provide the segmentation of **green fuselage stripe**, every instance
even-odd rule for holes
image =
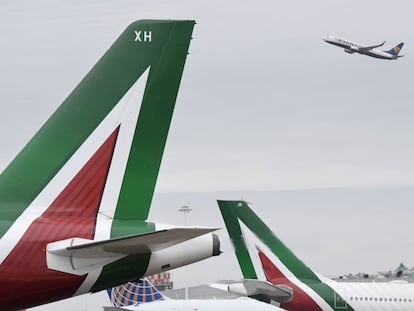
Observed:
[[[115,262],[105,266],[97,281],[94,285],[91,290],[93,292],[104,290],[111,287],[126,283],[130,281],[136,281],[144,275],[146,271],[151,255],[150,250],[146,253],[142,254],[130,255],[123,258]]]
[[[100,274],[91,291],[94,292],[109,288],[116,285],[113,284],[114,280],[119,280],[119,284],[121,284],[133,280],[132,276],[135,276],[135,279],[142,277],[146,272],[151,256],[151,252],[149,249],[146,253],[127,256],[115,262],[105,266]],[[130,220],[120,220],[114,219],[112,226],[111,238],[114,238],[133,235],[143,233],[154,232],[156,229],[155,224],[150,222]]]

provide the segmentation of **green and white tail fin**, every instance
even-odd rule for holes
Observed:
[[[10,255],[13,249],[19,249],[18,241],[26,241],[31,236],[38,241],[58,241],[75,237],[91,240],[101,240],[154,230],[154,224],[146,222],[164,149],[195,21],[144,20],[131,23],[98,62],[3,172],[0,176],[0,264]]]
[[[97,175],[90,174],[84,177],[85,185],[98,176],[103,180],[99,190],[88,189],[92,191],[102,192],[100,210],[101,214],[119,220],[145,220],[148,215],[163,152],[192,33],[194,21],[162,21],[144,20],[132,23],[117,40],[0,176],[0,218],[2,222],[0,229],[0,236],[4,235],[22,214],[29,209],[35,210],[35,215],[40,215],[87,164],[106,142],[107,155],[99,167],[89,164],[89,171],[98,170]],[[70,210],[72,202],[77,209],[79,204],[71,200],[63,202],[67,205],[65,211]],[[75,197],[79,197],[79,193],[71,193]],[[103,156],[97,155],[95,161]]]
[[[287,247],[283,243],[272,231],[252,210],[245,201],[229,201],[219,200],[218,204],[228,232],[234,247],[236,256],[244,278],[247,279],[265,279],[275,285],[283,284],[293,289],[293,300],[281,306],[291,311],[300,310],[332,310],[337,303],[336,299],[343,301],[341,296],[325,283],[326,279],[318,275],[307,266]],[[342,310],[353,310],[348,307],[341,307]]]
[[[219,239],[211,233],[215,228],[177,228],[159,225],[146,221],[151,203],[195,21],[145,20],[132,23],[121,35],[57,110],[3,172],[0,176],[0,303],[4,310],[21,309],[89,292],[94,292],[148,275],[175,268],[219,254]],[[23,279],[25,291],[21,293]]]
[[[243,232],[242,228],[243,224],[256,238],[254,248],[258,248],[255,253],[265,247],[294,274],[295,277],[303,281],[310,282],[320,282],[318,276],[290,251],[273,233],[269,227],[253,212],[245,201],[223,201],[219,200],[218,204],[229,234],[235,248],[236,255],[243,273],[244,278],[257,278],[257,270],[254,266],[248,245],[250,241],[245,239],[247,232]]]

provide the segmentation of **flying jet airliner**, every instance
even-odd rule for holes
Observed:
[[[0,176],[0,310],[18,310],[89,292],[95,292],[145,276],[188,264],[220,253],[218,237],[210,233],[215,228],[165,226],[146,221],[149,211],[164,148],[195,21],[147,20],[132,23],[123,33]]]
[[[245,201],[223,201],[218,202],[227,230],[235,248],[235,252],[244,278],[253,279],[264,278],[273,284],[284,285],[293,289],[293,299],[280,305],[282,309],[292,311],[314,310],[323,311],[342,310],[346,311],[389,310],[414,310],[414,284],[401,282],[337,282],[317,274],[307,266],[288,249],[262,220],[253,212]]]
[[[113,307],[103,307],[103,311],[148,311],[152,310],[161,311],[187,310],[210,311],[228,310],[247,311],[255,310],[262,311],[284,311],[284,310],[272,305],[246,297],[242,297],[233,299],[171,299],[165,296],[160,292],[146,279],[143,279],[139,282],[132,282],[107,290]]]
[[[326,42],[345,49],[344,51],[351,54],[356,53],[362,54],[376,58],[391,60],[397,59],[404,56],[399,54],[404,44],[402,42],[397,45],[391,49],[384,51],[375,49],[382,46],[385,44],[385,41],[380,44],[371,46],[365,46],[348,40],[333,36],[328,36],[322,40]]]

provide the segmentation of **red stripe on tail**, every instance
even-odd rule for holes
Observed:
[[[93,239],[94,235],[97,216],[119,130],[119,126],[107,139],[70,182],[42,215],[33,222],[15,247],[0,266],[0,287],[3,291],[0,301],[0,308],[6,310],[18,306],[25,307],[72,296],[87,276],[79,276],[48,269],[46,261],[46,247],[48,243],[75,237]]]
[[[262,267],[266,277],[267,281],[268,281],[275,285],[287,285],[293,289],[293,299],[286,303],[281,304],[281,308],[291,311],[322,311],[321,307],[306,293],[298,286],[294,283],[282,273],[270,259],[258,248],[258,254],[261,261]]]

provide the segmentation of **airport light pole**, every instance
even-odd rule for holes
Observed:
[[[184,213],[184,225],[187,225],[187,214],[191,212],[193,210],[187,205],[186,205],[182,206],[182,207],[178,209],[178,211]]]

